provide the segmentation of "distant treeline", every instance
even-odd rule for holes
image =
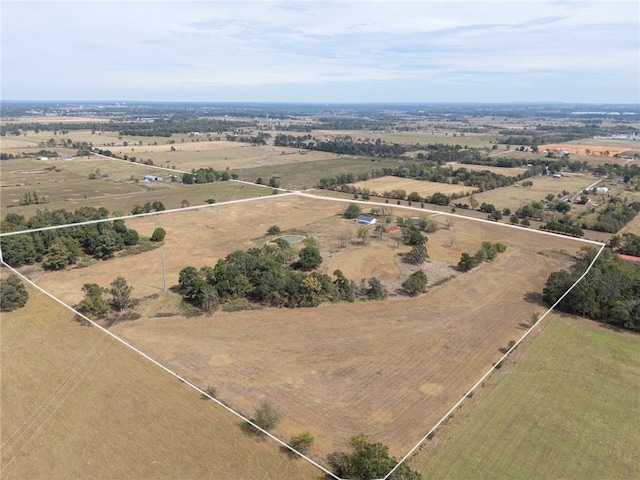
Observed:
[[[40,123],[27,123],[3,124],[0,128],[0,136],[13,135],[20,135],[27,131],[33,131],[38,132],[42,131],[61,132],[68,133],[69,131],[86,130],[112,132],[116,132],[120,135],[133,136],[152,136],[169,137],[173,134],[187,134],[191,132],[208,133],[214,132],[219,134],[237,129],[256,126],[256,122],[217,119],[209,118],[189,118],[184,120],[166,119],[158,119],[151,121],[125,122],[119,121],[103,122],[53,123],[44,124]]]

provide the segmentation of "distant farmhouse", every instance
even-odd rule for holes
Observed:
[[[161,182],[163,181],[162,177],[160,177],[152,175],[145,175],[143,181],[148,183],[151,182]]]
[[[363,215],[359,215],[355,220],[355,222],[360,224],[369,225],[375,224],[379,221],[377,219],[371,216]]]

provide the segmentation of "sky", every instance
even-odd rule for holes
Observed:
[[[640,2],[571,0],[423,1],[330,0],[244,1],[55,1],[1,0],[1,73],[0,96],[2,100],[269,102],[345,103],[356,102],[527,102],[640,103]]]

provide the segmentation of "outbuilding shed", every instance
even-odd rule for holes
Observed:
[[[364,215],[359,215],[355,220],[355,222],[360,224],[371,225],[377,223],[378,221],[375,217]]]
[[[162,177],[155,176],[151,175],[145,175],[143,181],[146,182],[161,182],[163,181]]]
[[[398,230],[398,225],[394,223],[387,223],[384,230],[384,233],[390,233]]]

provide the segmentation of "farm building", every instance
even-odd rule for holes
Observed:
[[[608,191],[608,187],[597,187],[596,190],[597,193],[607,193]]]
[[[161,182],[163,181],[162,177],[155,176],[151,175],[145,175],[143,181],[146,182]]]
[[[640,265],[640,257],[622,254],[618,254],[618,256],[622,259],[630,262],[636,265]]]
[[[390,233],[398,230],[398,225],[394,223],[388,223],[385,225],[384,232],[385,233]]]
[[[35,158],[38,160],[45,161],[49,159],[48,157],[44,156],[39,156]]]
[[[563,176],[559,173],[555,173],[554,175],[553,173],[553,178],[560,178]]]
[[[371,225],[376,223],[379,221],[374,217],[373,217],[365,215],[359,215],[355,220],[356,223],[367,225]]]

